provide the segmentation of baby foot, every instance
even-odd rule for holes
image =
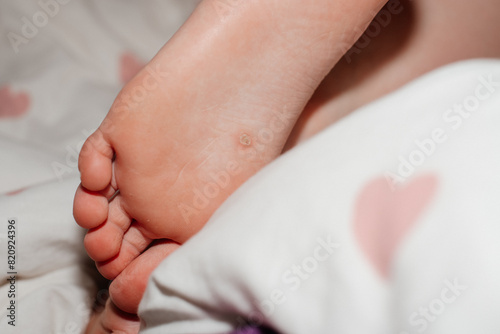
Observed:
[[[294,124],[315,89],[340,57],[356,40],[384,1],[378,0],[337,1],[317,0],[306,5],[301,1],[258,0],[250,2],[242,2],[223,17],[211,1],[203,1],[187,22],[142,71],[125,86],[98,130],[90,136],[82,149],[79,162],[82,183],[75,196],[74,215],[79,225],[90,230],[85,239],[86,252],[98,263],[100,273],[112,280],[155,239],[169,239],[181,244],[200,229],[219,206],[236,188],[262,167],[279,155]],[[360,27],[349,32],[348,27]]]

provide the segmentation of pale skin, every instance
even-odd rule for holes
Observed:
[[[308,1],[306,7],[302,1],[245,0],[221,17],[210,1],[204,1],[173,39],[166,44],[145,70],[140,73],[123,89],[99,130],[87,141],[80,158],[82,184],[75,197],[74,213],[78,223],[89,230],[85,240],[85,247],[103,275],[114,280],[110,288],[111,301],[107,304],[105,311],[93,317],[87,333],[138,333],[139,325],[137,318],[126,316],[119,309],[134,314],[145,289],[147,279],[159,262],[200,229],[225,199],[241,184],[283,151],[306,139],[361,106],[388,93],[428,71],[454,61],[477,57],[500,57],[500,46],[498,42],[500,4],[495,0],[484,0],[472,3],[464,0],[434,0],[400,1],[401,11],[394,11],[391,23],[359,53],[352,54],[350,63],[340,58],[356,40],[385,1],[336,1],[326,0]],[[146,87],[146,95],[138,95],[139,87]],[[156,75],[151,81],[152,69],[166,75]],[[119,189],[120,193],[108,204],[108,199]],[[447,15],[451,7],[455,15]],[[212,188],[205,188],[212,181]]]

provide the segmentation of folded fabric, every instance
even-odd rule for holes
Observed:
[[[282,333],[396,333],[474,333],[491,334],[500,332],[500,204],[500,60],[473,60],[446,66],[422,77],[391,94],[362,108],[278,159],[253,177],[232,195],[214,215],[204,229],[163,262],[152,275],[139,311],[143,322],[142,333],[227,333],[264,325]]]
[[[72,197],[80,179],[75,178],[64,181],[46,184],[7,196],[0,196],[1,258],[4,273],[11,272],[0,284],[0,306],[2,304],[0,328],[0,333],[80,333],[85,329],[97,292],[96,270],[92,261],[86,256],[83,245],[84,230],[76,225],[72,216]],[[12,252],[7,252],[8,245],[13,245]],[[13,267],[6,267],[9,259]],[[9,220],[14,229],[8,229]],[[16,232],[8,235],[7,230]]]

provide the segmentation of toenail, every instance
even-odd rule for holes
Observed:
[[[249,146],[251,143],[251,139],[249,135],[245,133],[240,136],[240,143],[246,146]]]

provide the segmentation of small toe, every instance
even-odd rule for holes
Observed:
[[[100,323],[100,328],[106,331],[104,333],[129,334],[138,334],[140,327],[140,321],[138,317],[133,314],[129,314],[121,310],[116,306],[115,306],[111,300],[108,300],[106,304],[105,308],[99,319]]]
[[[131,217],[126,212],[123,208],[121,202],[121,198],[119,195],[108,204],[109,210],[107,218],[103,224],[89,230],[84,240],[84,244],[88,254],[92,259],[98,262],[105,261],[116,257],[120,250],[125,233],[129,228],[132,221]]]
[[[98,129],[85,142],[80,153],[78,166],[81,173],[82,186],[91,191],[100,191],[106,188],[111,183],[112,175],[112,163],[114,152],[109,142],[105,138],[102,131]]]
[[[110,280],[114,279],[136,258],[152,243],[152,239],[145,237],[139,229],[133,223],[124,235],[120,249],[115,257],[105,261],[98,261],[97,266],[100,273],[105,277]]]
[[[104,222],[105,222],[108,216],[108,199],[100,193],[89,191],[84,188],[80,185],[77,190],[75,195],[73,207],[73,214],[76,221],[81,227],[88,229],[96,228]]]
[[[84,245],[87,251],[87,254],[95,261],[104,261],[114,257],[118,254],[121,245],[123,233],[116,225],[108,224],[106,223],[96,228],[88,231],[84,239]]]

